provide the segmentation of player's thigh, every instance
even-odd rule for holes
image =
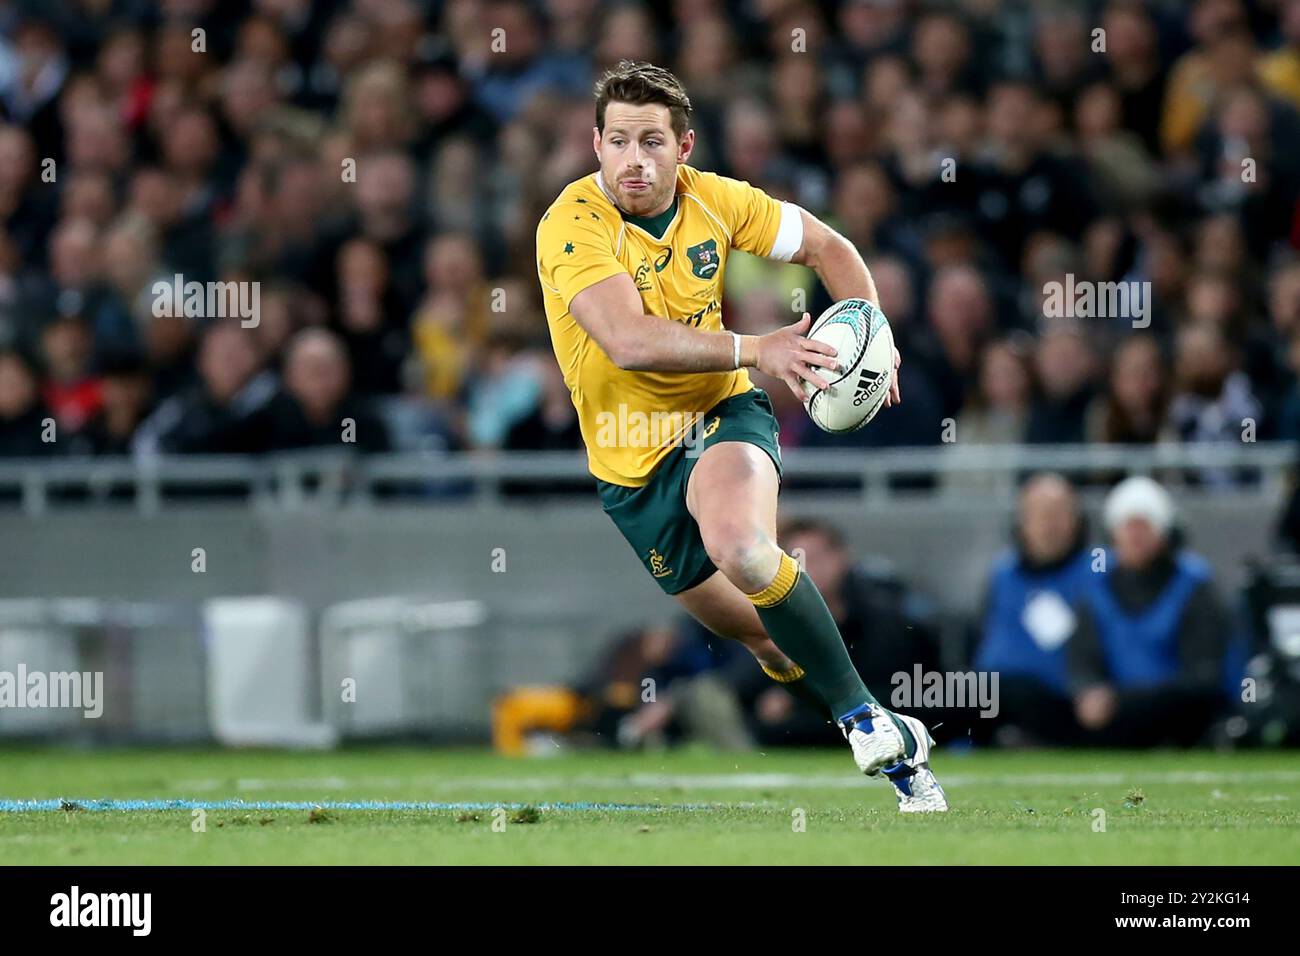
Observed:
[[[719,570],[697,586],[678,593],[674,597],[685,610],[714,634],[750,645],[768,641],[767,635],[753,604],[745,594]]]
[[[712,533],[734,531],[746,534],[763,533],[775,542],[779,477],[771,457],[754,443],[741,441],[723,441],[705,448],[695,464],[688,479],[686,494],[686,507],[699,526],[707,546]]]

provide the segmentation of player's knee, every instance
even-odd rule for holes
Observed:
[[[762,530],[748,523],[734,520],[723,520],[714,523],[708,528],[701,528],[705,547],[710,559],[730,581],[747,593],[757,592],[767,585],[775,574],[780,560],[779,550]]]
[[[756,530],[748,523],[739,519],[728,517],[721,517],[700,524],[700,531],[704,547],[710,559],[719,569],[724,571],[748,550],[752,548]]]

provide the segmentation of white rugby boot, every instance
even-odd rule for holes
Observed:
[[[838,723],[853,752],[854,759],[861,771],[868,776],[876,775],[883,769],[897,764],[905,758],[905,744],[902,734],[884,710],[875,705],[864,704],[858,708],[840,717]]]
[[[899,714],[899,719],[906,724],[916,742],[917,748],[915,753],[890,766],[881,768],[881,772],[893,785],[898,802],[899,812],[906,813],[942,812],[949,810],[946,795],[928,765],[929,754],[934,742],[924,724],[916,718]]]

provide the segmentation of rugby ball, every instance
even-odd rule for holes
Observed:
[[[805,408],[813,422],[825,432],[844,433],[858,430],[868,423],[879,411],[894,381],[894,344],[891,329],[882,311],[867,300],[853,298],[838,301],[818,317],[811,325],[806,337],[826,343],[837,349],[844,371],[836,373],[824,368],[814,368],[813,373],[831,382],[827,389],[817,389],[809,383],[804,382]]]

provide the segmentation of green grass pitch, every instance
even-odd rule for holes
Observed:
[[[937,753],[933,763],[954,808],[948,815],[899,816],[889,786],[857,775],[847,751],[726,754],[693,750],[646,754],[560,753],[551,758],[509,759],[478,751],[407,747],[351,749],[327,753],[194,750],[78,750],[12,747],[0,751],[0,864],[1120,864],[1294,864],[1300,862],[1300,752],[1116,754],[1091,752]],[[94,810],[94,800],[192,800],[206,807],[200,832],[189,804],[177,809]],[[293,802],[292,808],[258,808],[274,802]],[[369,800],[385,806],[348,810]],[[55,809],[28,809],[34,799]]]

